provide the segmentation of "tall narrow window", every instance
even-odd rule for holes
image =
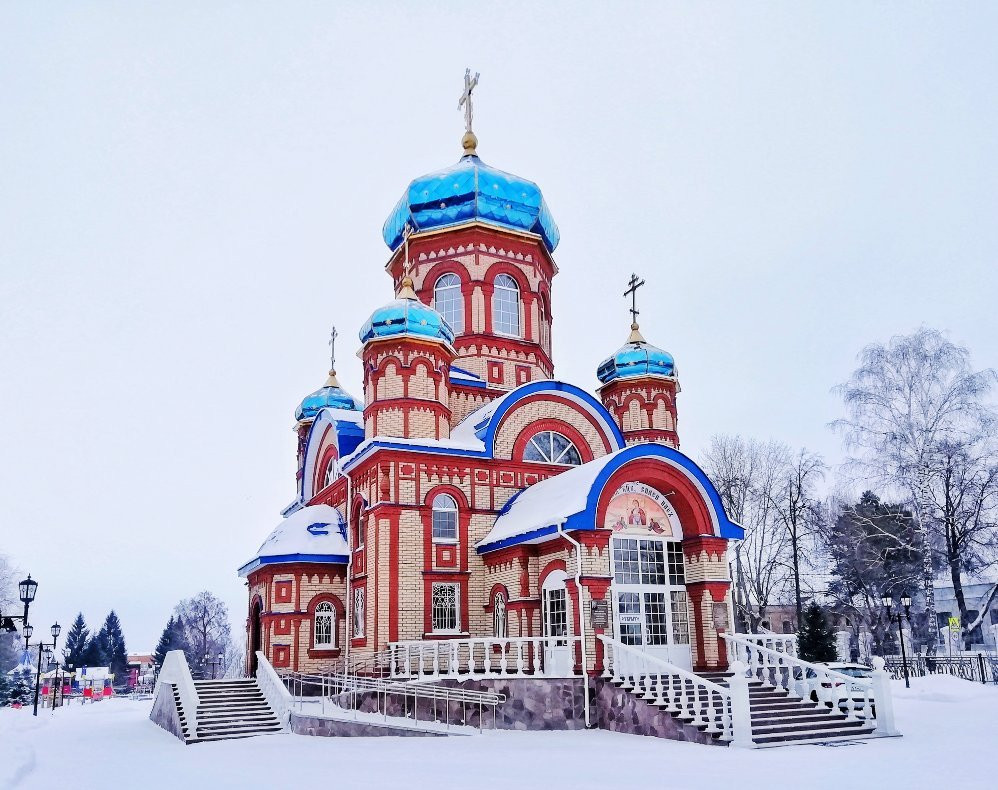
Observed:
[[[493,306],[493,328],[497,333],[516,337],[520,337],[520,295],[516,280],[507,274],[499,274],[494,281]]]
[[[458,592],[458,585],[449,583],[433,584],[432,591],[432,632],[457,632],[459,623]]]
[[[353,626],[353,635],[356,637],[363,637],[365,629],[365,591],[363,587],[354,588]]]
[[[327,463],[323,478],[322,488],[329,486],[335,479],[337,472],[337,459],[333,456]]]
[[[437,279],[434,288],[434,307],[445,319],[456,334],[461,334],[464,330],[464,306],[460,279],[456,274],[448,273]]]
[[[321,602],[316,607],[314,617],[314,647],[318,649],[331,649],[335,647],[335,636],[336,632],[335,611],[332,604],[328,602]]]
[[[432,536],[434,541],[456,541],[458,537],[457,526],[457,519],[458,511],[456,502],[453,497],[446,494],[439,494],[433,499],[432,510]]]
[[[494,598],[493,623],[494,636],[497,638],[507,638],[506,604],[505,595],[501,592],[497,592]]]

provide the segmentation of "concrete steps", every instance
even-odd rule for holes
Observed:
[[[267,702],[254,679],[240,680],[199,680],[194,683],[200,700],[197,709],[197,730],[193,734],[184,714],[180,716],[186,744],[247,737],[280,732],[284,729]],[[180,711],[179,698],[175,690],[175,696]]]

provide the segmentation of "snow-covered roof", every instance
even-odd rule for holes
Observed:
[[[486,381],[472,372],[456,366],[451,365],[449,369],[449,378],[452,383],[464,386],[479,388],[486,388]]]
[[[349,550],[346,540],[344,519],[336,508],[326,505],[311,505],[300,509],[283,519],[263,543],[253,558],[238,570],[241,577],[264,565],[297,562],[328,563],[346,564]]]
[[[356,463],[369,451],[377,447],[402,448],[417,451],[421,449],[432,452],[450,453],[458,455],[485,455],[484,442],[474,437],[469,441],[452,437],[448,439],[407,438],[397,437],[374,437],[361,442],[351,454],[343,458],[341,462],[341,468],[345,470],[350,468]]]
[[[531,486],[513,497],[499,515],[493,527],[483,540],[477,544],[479,548],[496,548],[509,539],[523,536],[523,542],[541,539],[556,532],[559,524],[570,516],[585,510],[589,493],[599,474],[614,458],[616,452],[573,468]]]

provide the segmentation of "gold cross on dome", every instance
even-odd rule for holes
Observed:
[[[328,344],[330,347],[330,360],[331,358],[330,370],[335,370],[335,343],[338,333],[334,325],[330,333],[330,337]]]
[[[637,275],[633,273],[628,283],[629,287],[624,293],[625,298],[631,295],[632,306],[630,309],[632,316],[632,323],[637,325],[637,316],[640,312],[636,307],[636,297],[637,289],[644,285],[645,281],[637,277]]]
[[[464,78],[464,90],[459,100],[458,109],[464,109],[466,133],[472,133],[473,112],[472,99],[472,92],[478,83],[480,74],[476,72],[473,79],[471,76],[470,68],[467,67]]]

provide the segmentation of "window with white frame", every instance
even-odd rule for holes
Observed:
[[[335,456],[328,460],[324,473],[323,478],[322,489],[328,486],[335,480],[337,473],[337,460]]]
[[[432,585],[432,630],[437,633],[444,632],[457,632],[459,627],[459,585],[450,583],[440,583]]]
[[[356,637],[363,637],[365,629],[365,588],[359,587],[354,589],[353,612],[353,635]]]
[[[434,287],[434,307],[445,319],[456,334],[461,334],[464,330],[464,304],[461,292],[461,280],[456,274],[448,273],[438,278]]]
[[[458,537],[458,511],[457,504],[454,498],[446,494],[439,494],[433,498],[432,509],[432,536],[434,541],[443,542],[456,541]]]
[[[529,461],[571,465],[580,465],[582,461],[579,451],[572,442],[560,433],[553,431],[542,431],[532,436],[524,451],[524,460]]]
[[[495,279],[493,297],[493,329],[498,333],[515,337],[520,337],[520,295],[519,288],[514,278],[506,274],[500,274]]]
[[[494,597],[493,618],[493,629],[495,638],[507,638],[506,602],[505,595],[501,592],[497,592]]]
[[[316,607],[314,615],[314,647],[320,649],[331,649],[335,647],[336,625],[336,617],[333,605],[328,602],[321,602]]]

